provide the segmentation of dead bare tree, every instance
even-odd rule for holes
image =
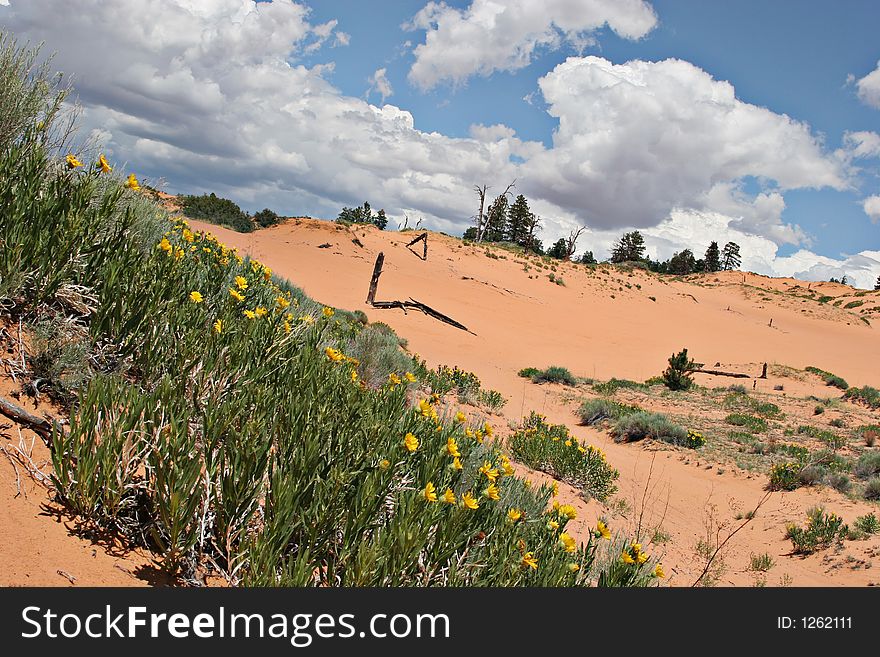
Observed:
[[[478,214],[475,217],[477,241],[481,241],[484,229],[484,214],[486,195],[489,188],[487,185],[483,184],[482,186],[474,185],[474,191],[478,196],[480,203]]]
[[[528,224],[528,230],[529,230],[527,242],[527,249],[532,252],[534,243],[534,232],[542,227],[541,218],[536,214],[532,213],[529,217]]]
[[[576,243],[580,235],[586,228],[585,226],[581,226],[575,231],[571,231],[566,241],[566,257],[570,259],[575,254],[576,248]]]

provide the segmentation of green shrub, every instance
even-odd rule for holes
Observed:
[[[865,302],[860,300],[855,300],[850,302],[849,302],[842,307],[845,309],[850,309],[858,307],[864,305]]]
[[[596,424],[606,419],[615,420],[626,415],[641,411],[639,407],[631,405],[622,404],[603,398],[589,399],[583,402],[579,408],[578,413],[582,424],[587,425],[591,425]]]
[[[825,475],[824,479],[824,483],[841,493],[846,493],[852,488],[852,483],[849,476],[842,472],[830,472]]]
[[[677,354],[673,354],[669,359],[667,369],[663,372],[662,376],[664,384],[671,390],[688,390],[693,384],[693,380],[690,373],[695,369],[695,362],[688,357],[686,348]]]
[[[481,390],[477,397],[477,402],[479,405],[487,408],[494,412],[498,412],[503,409],[507,402],[506,398],[498,391],[494,390]]]
[[[533,367],[527,367],[522,369],[518,371],[518,376],[531,379],[538,375],[541,371],[540,369]]]
[[[855,475],[863,479],[868,479],[880,473],[880,452],[876,451],[870,451],[862,454],[854,466],[853,471]]]
[[[872,409],[876,409],[880,408],[880,391],[870,386],[865,386],[861,388],[853,387],[846,390],[844,397],[849,400],[855,402],[862,403],[868,406]]]
[[[863,497],[868,500],[880,500],[880,477],[873,477],[866,482],[863,492]]]
[[[808,511],[808,519],[805,527],[800,527],[792,523],[787,527],[786,538],[792,541],[794,554],[812,554],[818,550],[827,548],[836,542],[842,542],[847,534],[848,529],[841,518],[832,513],[827,515],[821,507],[817,507]]]
[[[750,570],[757,572],[767,572],[773,568],[775,562],[769,553],[764,553],[759,555],[752,554],[750,558]]]
[[[616,442],[631,442],[648,438],[652,438],[680,446],[688,446],[690,442],[687,429],[670,421],[667,417],[661,414],[641,411],[618,417],[611,430],[611,434]]]
[[[514,459],[530,467],[547,473],[556,478],[582,489],[591,496],[603,502],[616,492],[614,481],[620,476],[617,471],[609,466],[602,451],[590,445],[583,445],[577,438],[573,437],[566,426],[547,424],[542,415],[532,412],[523,424],[507,441]]]
[[[855,528],[869,535],[880,533],[880,521],[874,513],[871,513],[857,518],[854,523]]]
[[[622,388],[629,389],[646,390],[650,387],[646,384],[624,379],[613,378],[605,382],[593,384],[592,388],[596,393],[609,396],[614,394],[617,390]]]
[[[281,223],[281,217],[271,209],[266,208],[258,212],[254,215],[253,220],[262,228],[267,228]]]
[[[814,407],[814,412],[813,410],[814,415],[818,415],[823,414],[825,409],[823,405],[819,404]]]
[[[537,373],[532,379],[536,383],[548,382],[553,383],[560,383],[569,386],[577,386],[577,380],[567,368],[558,366],[551,366],[546,369]]]
[[[767,422],[763,419],[752,415],[739,413],[733,413],[726,416],[725,421],[729,424],[736,426],[745,427],[750,431],[754,433],[758,433],[765,432],[768,428]]]
[[[826,385],[838,388],[842,390],[846,390],[849,387],[847,383],[843,378],[821,369],[814,366],[807,366],[805,370],[817,375],[825,381]]]
[[[768,488],[773,491],[791,491],[797,489],[800,485],[799,475],[803,465],[799,463],[786,462],[772,466],[770,473]]]
[[[817,298],[818,303],[823,304],[825,304],[834,299],[834,297],[825,295],[824,295]]]

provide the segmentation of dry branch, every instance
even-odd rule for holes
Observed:
[[[47,444],[51,444],[52,426],[50,422],[32,414],[2,397],[0,397],[0,413],[19,424],[37,433]]]
[[[747,374],[730,372],[726,372],[718,370],[696,369],[691,371],[697,373],[708,374],[718,376],[724,376],[736,378],[751,378],[751,376]]]
[[[428,239],[428,234],[429,233],[425,232],[409,242],[406,246],[409,250],[422,259],[423,261],[427,261]],[[416,251],[414,251],[411,247],[420,241],[424,242],[423,243],[423,254],[419,255]]]

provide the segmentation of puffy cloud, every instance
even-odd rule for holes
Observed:
[[[502,3],[495,0],[475,0],[465,9],[458,9],[441,2],[429,2],[404,28],[426,31],[425,43],[418,45],[414,51],[415,59],[409,74],[409,81],[423,89],[430,89],[445,81],[461,84],[473,75],[487,76],[498,70],[513,71],[527,66],[541,47],[555,49],[566,43],[580,50],[593,43],[592,33],[605,25],[624,38],[638,39],[650,32],[656,24],[657,18],[650,4],[642,0],[508,0]]]
[[[880,274],[880,251],[866,250],[854,255],[845,256],[839,259],[818,255],[809,251],[801,250],[791,255],[775,259],[773,265],[776,275],[789,276],[808,281],[826,281],[833,277],[839,279],[845,275],[850,284],[860,288],[872,289]]]
[[[391,84],[387,77],[387,68],[380,68],[375,71],[369,79],[370,84],[368,93],[376,92],[381,96],[381,100],[384,104],[385,99],[393,95],[393,89]]]
[[[860,99],[866,104],[880,110],[880,60],[877,67],[871,72],[856,82],[857,92]]]
[[[855,158],[875,158],[880,157],[880,134],[870,131],[862,131],[852,132],[848,131],[844,133],[843,142],[843,153],[847,156]]]
[[[874,195],[864,199],[862,204],[865,213],[871,218],[872,222],[876,222],[880,221],[880,195]]]
[[[743,228],[764,234],[771,233],[780,241],[799,241],[797,230],[779,225],[784,202],[780,193],[793,188],[847,187],[845,166],[838,158],[823,153],[822,145],[806,124],[737,99],[732,84],[714,80],[709,74],[690,63],[674,59],[657,62],[633,61],[618,65],[598,57],[569,58],[538,81],[551,115],[559,119],[552,146],[523,165],[523,180],[529,191],[583,218],[590,226],[605,227],[625,225],[644,227],[659,224],[675,207],[732,212]],[[751,200],[740,189],[747,176],[759,180],[767,189]]]

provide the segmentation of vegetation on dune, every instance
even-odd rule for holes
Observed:
[[[880,390],[869,386],[864,386],[860,388],[856,387],[848,388],[844,394],[845,398],[851,401],[864,404],[872,409],[876,409],[880,408]]]
[[[0,159],[0,300],[3,314],[64,324],[82,337],[84,376],[72,385],[69,426],[55,425],[52,437],[53,481],[58,498],[90,523],[157,551],[165,569],[187,581],[209,563],[234,583],[249,585],[443,585],[502,586],[644,585],[655,583],[662,570],[631,544],[614,541],[603,524],[579,544],[565,530],[576,514],[570,506],[548,505],[555,491],[518,479],[486,426],[471,427],[463,416],[442,417],[438,398],[417,394],[412,373],[391,352],[400,348],[383,332],[314,302],[259,262],[244,258],[209,234],[193,232],[185,221],[171,218],[139,192],[134,175],[123,183],[104,156],[91,163],[83,155],[53,151],[47,137],[47,113],[40,109],[3,142]],[[0,108],[15,107],[19,87],[0,87]],[[15,46],[4,40],[2,59]],[[450,376],[459,387],[467,376]],[[31,71],[19,70],[26,83]]]
[[[810,372],[818,376],[829,386],[836,387],[842,390],[847,390],[849,387],[847,382],[843,378],[821,369],[814,366],[807,366],[804,371]]]
[[[515,459],[532,468],[546,472],[552,476],[581,489],[589,496],[604,502],[616,492],[615,481],[620,474],[608,464],[603,451],[589,444],[584,444],[571,434],[566,426],[549,424],[541,414],[533,412],[529,416],[509,439],[508,444]]]
[[[670,356],[667,369],[662,373],[662,381],[671,391],[688,390],[693,384],[693,379],[691,374],[697,367],[693,360],[688,358],[687,350],[686,348],[677,354]]]

